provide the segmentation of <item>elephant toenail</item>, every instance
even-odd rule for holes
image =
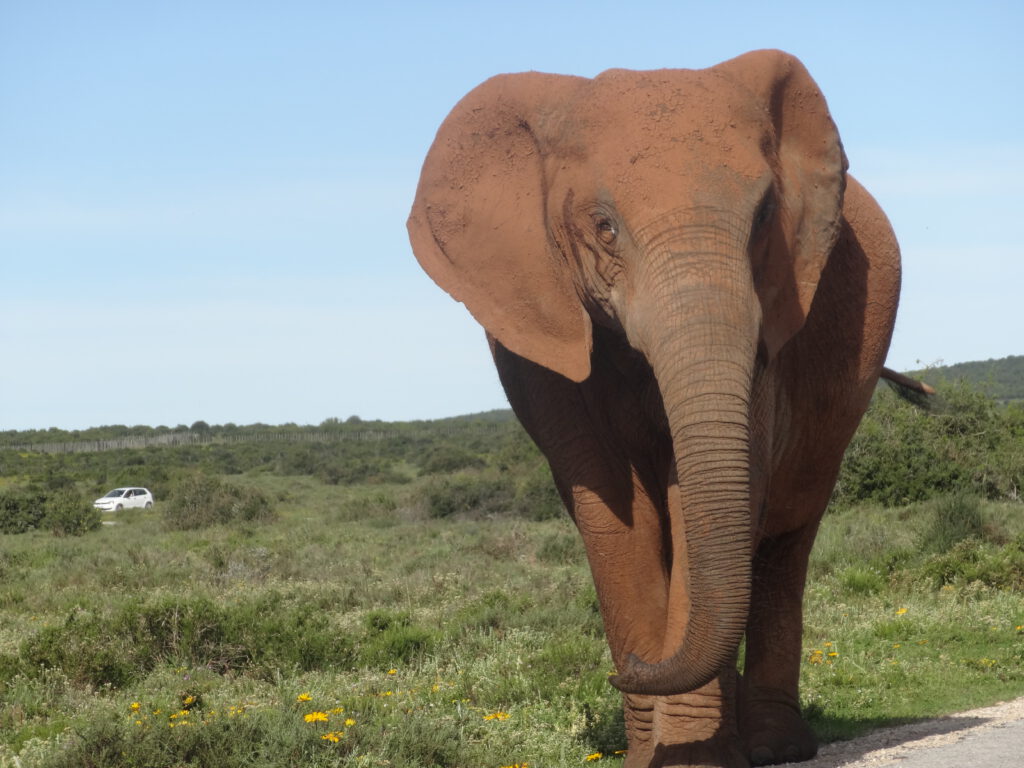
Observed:
[[[750,755],[750,760],[753,765],[768,765],[774,763],[774,753],[772,749],[766,746],[759,746],[752,749]]]
[[[800,748],[796,745],[789,745],[785,750],[783,755],[786,762],[795,762],[801,760],[802,755]]]

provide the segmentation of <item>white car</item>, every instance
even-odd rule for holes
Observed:
[[[94,508],[104,511],[120,511],[127,508],[152,508],[154,499],[149,489],[138,487],[124,487],[112,490],[92,503]]]

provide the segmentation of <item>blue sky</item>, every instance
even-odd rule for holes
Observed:
[[[0,4],[0,396],[0,430],[110,424],[317,423],[327,418],[431,419],[507,406],[478,325],[421,272],[411,254],[404,225],[424,156],[442,119],[461,96],[492,74],[530,69],[592,76],[607,68],[705,67],[755,48],[781,48],[801,57],[826,94],[854,172],[881,202],[897,230],[904,253],[904,294],[889,363],[899,369],[1024,353],[1024,255],[1017,237],[1024,203],[1024,56],[1020,43],[1024,6],[1013,2],[777,2],[375,2],[137,2],[2,0]]]

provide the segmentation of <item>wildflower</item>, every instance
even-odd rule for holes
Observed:
[[[336,715],[341,714],[345,711],[344,707],[340,706],[339,707],[331,708],[333,709],[329,710],[329,714],[333,714]]]
[[[333,743],[339,742],[340,738],[343,734],[336,732],[329,732],[322,735],[320,739],[329,741]]]
[[[509,714],[505,712],[498,711],[490,714],[484,715],[483,719],[488,721],[493,720],[506,720],[510,718]]]
[[[595,752],[585,757],[585,761],[594,761],[599,760],[603,757],[603,753],[599,752]]]
[[[397,673],[397,669],[392,668],[387,671],[388,676],[389,675],[396,675]]]
[[[829,658],[834,658],[839,656],[839,653],[835,651],[832,651],[828,653]]]
[[[356,721],[354,719],[350,718],[346,718],[344,722],[345,727],[350,727],[355,725]]]
[[[328,717],[327,713],[319,711],[315,711],[304,715],[304,720],[309,723],[318,722],[328,722]]]
[[[904,607],[897,609],[896,614],[897,616],[901,616],[907,613],[908,609]]]
[[[814,649],[810,654],[807,660],[809,664],[822,664],[824,659],[824,653],[818,649]]]
[[[296,698],[296,702],[306,702],[311,701],[312,698],[309,692],[304,692],[299,694]]]
[[[896,643],[892,645],[893,649],[897,649],[901,648],[901,644],[900,643]]]
[[[136,701],[135,701],[131,703],[130,707],[133,712],[135,712],[139,711],[141,706],[140,702]]]
[[[194,704],[197,698],[193,695],[189,695],[183,698],[183,705],[187,707],[189,705]]]
[[[826,642],[823,644],[825,648],[831,648],[833,645],[833,643],[831,642]]]

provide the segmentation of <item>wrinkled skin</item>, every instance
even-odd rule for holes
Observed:
[[[408,227],[414,252],[424,269],[483,324],[510,404],[550,463],[557,487],[585,542],[625,708],[629,766],[742,766],[810,758],[816,741],[800,715],[797,686],[801,645],[801,606],[808,556],[844,452],[877,381],[890,339],[899,292],[899,251],[886,218],[872,198],[847,172],[841,142],[818,88],[798,60],[779,52],[761,50],[705,70],[607,71],[593,80],[537,73],[497,76],[461,100],[441,127],[425,162]],[[738,643],[747,638],[742,679],[735,669]]]

